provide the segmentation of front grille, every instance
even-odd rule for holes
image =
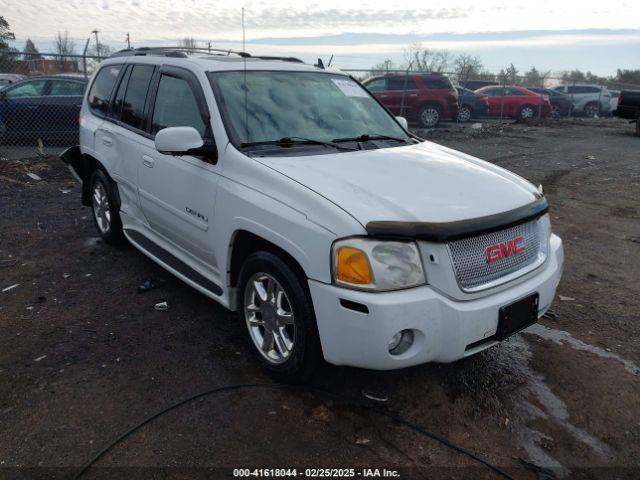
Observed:
[[[522,270],[523,274],[543,262],[546,256],[546,238],[544,238],[544,229],[539,221],[535,220],[499,231],[450,242],[448,245],[456,277],[462,290],[469,292],[481,290],[499,284],[501,279]],[[508,245],[509,241],[520,236],[524,238],[517,245],[525,248],[523,252],[516,254],[511,253],[493,262],[488,262],[486,251],[487,247],[500,244]]]

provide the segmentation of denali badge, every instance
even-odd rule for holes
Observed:
[[[524,240],[524,236],[518,236],[505,243],[499,243],[488,246],[485,250],[486,260],[488,263],[496,261],[508,256],[519,254],[525,251],[525,246],[519,246],[519,243]]]

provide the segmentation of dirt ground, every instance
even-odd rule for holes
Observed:
[[[551,318],[481,354],[450,365],[431,364],[395,372],[376,372],[324,366],[309,389],[278,388],[252,361],[244,327],[232,314],[162,270],[132,247],[113,248],[98,242],[89,210],[79,204],[79,187],[56,157],[26,160],[8,158],[0,163],[0,415],[0,478],[72,478],[87,461],[137,423],[181,400],[219,386],[263,383],[266,387],[241,389],[203,396],[155,419],[115,446],[84,473],[83,478],[233,478],[233,468],[371,468],[399,470],[401,478],[499,478],[495,471],[368,408],[373,406],[445,438],[508,472],[514,478],[638,478],[640,474],[640,157],[640,141],[626,122],[609,119],[551,122],[541,126],[489,124],[480,129],[452,126],[421,133],[428,139],[486,159],[543,185],[550,202],[554,231],[564,239],[566,264]],[[136,287],[146,279],[166,279],[165,286],[139,295]],[[362,392],[389,398],[386,402],[371,401]],[[169,309],[157,312],[153,304],[167,300]],[[26,173],[36,173],[42,180],[33,180]]]

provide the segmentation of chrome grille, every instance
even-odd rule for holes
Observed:
[[[540,225],[540,221],[536,220],[499,231],[450,242],[448,246],[458,282],[462,290],[469,292],[481,290],[490,287],[508,280],[517,272],[525,273],[544,261],[546,257],[546,247],[547,241],[544,237],[544,228]],[[525,248],[522,253],[505,255],[498,260],[491,262],[487,261],[486,248],[501,243],[505,244],[521,235],[524,239],[517,244]]]

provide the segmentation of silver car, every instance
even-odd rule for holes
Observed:
[[[607,116],[611,115],[611,94],[607,87],[597,85],[581,84],[574,84],[570,85],[562,85],[554,87],[553,89],[569,96],[573,103],[573,112],[577,114],[582,114],[588,117]]]

